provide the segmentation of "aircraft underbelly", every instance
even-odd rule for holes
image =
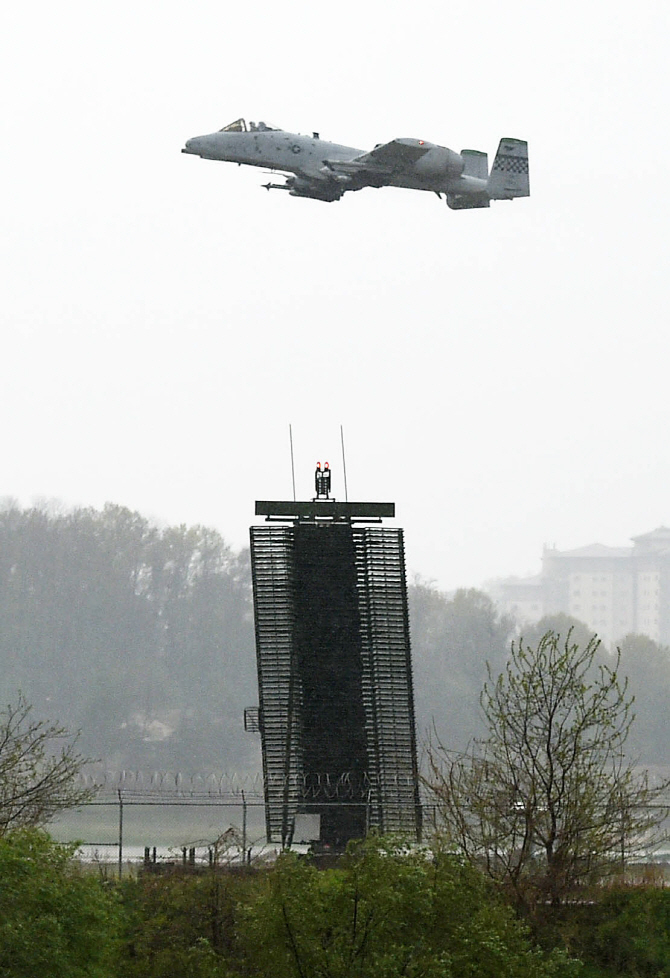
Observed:
[[[423,190],[435,192],[446,192],[450,182],[446,177],[430,179],[417,177],[410,174],[397,174],[389,178],[388,184],[391,186],[400,187],[408,189]]]
[[[408,189],[428,191],[438,193],[464,193],[473,194],[486,192],[487,181],[467,176],[450,176],[435,177],[431,179],[409,174],[396,174],[389,179],[389,185]]]

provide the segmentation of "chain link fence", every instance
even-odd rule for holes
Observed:
[[[274,858],[281,846],[266,840],[265,783],[261,773],[241,775],[216,772],[187,774],[175,771],[107,771],[81,779],[86,786],[96,788],[95,798],[77,810],[65,812],[50,824],[49,831],[57,841],[78,843],[82,859],[107,865],[116,864],[120,875],[128,865],[144,865],[158,869],[170,865],[245,864]],[[347,805],[347,783],[324,776],[320,781],[312,776],[308,785],[300,785],[312,803],[317,802],[319,808]],[[669,828],[666,822],[663,843],[634,862],[670,862]],[[437,825],[437,814],[433,799],[423,797],[422,802],[424,837],[429,838]],[[669,800],[663,805],[654,806],[665,810],[670,804]],[[627,862],[626,854],[622,852],[622,864]]]
[[[273,857],[281,846],[266,841],[265,783],[261,774],[189,773],[170,771],[124,771],[91,774],[82,779],[85,786],[97,789],[94,799],[76,810],[62,813],[49,827],[53,837],[62,842],[77,842],[83,859],[116,865],[120,874],[128,864],[162,865],[173,864],[206,865],[213,862],[246,863]],[[321,808],[349,803],[346,779],[336,781],[327,776],[316,780],[312,776],[308,785],[302,786],[307,797]],[[423,805],[429,828],[435,817],[433,805]]]

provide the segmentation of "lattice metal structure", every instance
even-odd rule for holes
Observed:
[[[290,843],[297,814],[320,815],[320,843],[336,850],[373,829],[419,837],[421,825],[403,536],[402,529],[380,527],[381,517],[395,514],[392,504],[357,504],[318,499],[309,503],[256,503],[256,515],[266,515],[268,522],[250,529],[259,690],[259,725],[261,730],[268,840],[285,844]]]
[[[299,787],[302,774],[302,742],[300,724],[300,707],[301,691],[296,665],[294,638],[295,627],[293,549],[292,528],[271,525],[251,528],[251,551],[259,692],[259,724],[261,732],[266,808],[266,826],[269,841],[286,840],[301,794]]]
[[[363,651],[363,689],[371,773],[374,786],[370,794],[369,825],[383,832],[420,832],[420,817],[413,695],[403,533],[401,529],[366,527],[354,529]]]

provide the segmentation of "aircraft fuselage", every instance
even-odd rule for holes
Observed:
[[[333,161],[350,162],[364,155],[364,150],[333,143],[316,137],[271,130],[243,132],[217,132],[189,139],[182,151],[206,159],[230,162],[286,172],[326,182],[334,178],[328,164]],[[399,141],[409,148],[414,144],[421,147],[421,155],[413,164],[410,172],[400,166],[397,172],[387,174],[381,185],[385,185],[438,192],[463,191],[474,193],[486,190],[486,181],[463,175],[463,160],[460,155],[446,148],[420,140],[404,139]]]
[[[206,159],[225,161],[297,173],[309,173],[311,177],[318,175],[326,160],[350,160],[361,154],[362,150],[344,146],[316,138],[282,131],[262,132],[218,132],[188,139],[183,152],[192,153]]]
[[[217,132],[189,139],[182,152],[208,159],[260,167],[285,174],[283,183],[269,182],[264,187],[288,191],[290,195],[330,202],[338,200],[348,191],[391,186],[435,192],[454,210],[488,208],[491,200],[509,200],[530,195],[527,141],[513,138],[501,138],[492,168],[489,173],[487,153],[466,148],[459,153],[424,140],[400,137],[385,143],[378,143],[369,151],[321,140],[317,132],[307,136],[289,132],[263,123],[248,123],[241,117]]]

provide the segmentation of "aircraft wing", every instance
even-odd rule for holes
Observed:
[[[353,162],[375,167],[389,168],[393,171],[411,166],[431,149],[431,145],[426,145],[423,141],[402,139],[395,139],[388,143],[378,145],[371,151],[356,158]]]
[[[380,186],[394,174],[407,170],[419,159],[430,150],[431,146],[417,140],[395,139],[388,143],[378,145],[372,150],[348,161],[334,160],[325,160],[325,167],[333,173],[349,177],[357,188],[365,186]]]

